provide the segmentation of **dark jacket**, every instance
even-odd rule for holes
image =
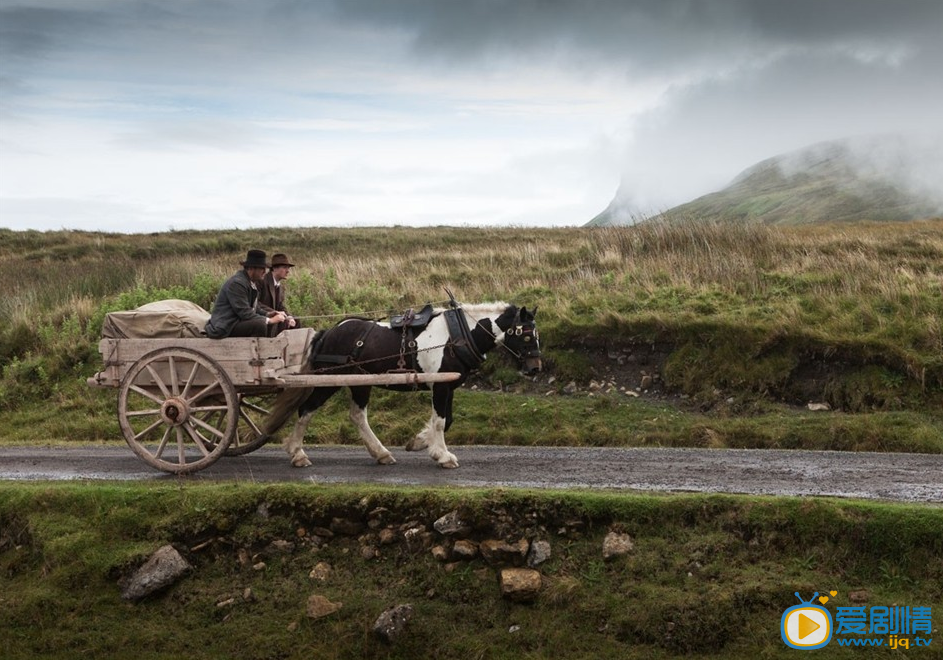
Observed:
[[[289,312],[285,309],[285,288],[284,284],[276,286],[273,273],[270,270],[264,277],[262,282],[259,286],[259,307],[265,312],[269,314],[277,311],[284,312],[286,315],[291,316]],[[287,322],[281,322],[283,323],[273,324],[268,327],[268,336],[275,336],[289,327]]]
[[[223,338],[229,336],[234,325],[239,321],[245,321],[258,317],[264,319],[267,315],[257,307],[259,291],[249,278],[245,270],[240,270],[227,280],[221,288],[214,303],[210,318],[205,327],[205,332],[209,338]]]
[[[284,304],[285,290],[283,285],[276,286],[273,273],[270,270],[265,276],[259,288],[259,307],[266,312],[282,311],[288,314]]]

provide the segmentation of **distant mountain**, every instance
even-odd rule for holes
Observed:
[[[725,188],[672,208],[654,217],[752,221],[770,224],[793,224],[823,222],[886,221],[901,221],[943,216],[943,153],[939,145],[931,142],[916,143],[899,137],[873,137],[820,143],[797,151],[767,159],[745,170]],[[597,226],[631,224],[643,219],[627,210],[617,194],[610,206],[587,224]]]

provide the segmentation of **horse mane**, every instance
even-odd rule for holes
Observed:
[[[460,308],[467,312],[471,316],[475,318],[481,318],[493,316],[499,316],[512,305],[508,303],[500,301],[470,304],[461,304]],[[436,312],[440,313],[446,310],[437,308]]]

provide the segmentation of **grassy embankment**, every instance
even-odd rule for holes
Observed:
[[[298,265],[290,282],[289,308],[315,326],[331,325],[343,312],[390,311],[445,298],[443,286],[450,286],[463,301],[504,300],[538,308],[547,369],[537,384],[522,382],[509,363],[495,354],[486,365],[485,379],[506,393],[460,390],[450,442],[600,445],[680,445],[938,452],[942,450],[943,328],[943,220],[918,223],[771,228],[762,226],[683,224],[604,229],[282,229],[218,232],[176,232],[139,236],[67,232],[0,232],[0,273],[9,290],[0,304],[0,405],[5,417],[0,442],[119,441],[112,391],[88,391],[83,380],[99,368],[98,335],[104,313],[166,298],[187,298],[208,308],[220,283],[235,270],[248,245],[288,253]],[[666,357],[656,367],[659,388],[670,396],[631,398],[619,393],[558,395],[570,380],[582,385],[620,369],[605,355],[621,352],[645,359],[654,349]],[[371,414],[380,435],[397,446],[424,423],[429,405],[424,395],[378,396]],[[355,442],[340,397],[311,428],[312,441]],[[808,401],[829,402],[834,413],[811,413],[803,408]],[[638,370],[623,373],[630,387],[638,384]]]
[[[4,658],[243,658],[247,660],[303,658],[791,658],[796,654],[779,640],[780,616],[798,600],[833,591],[826,608],[888,606],[930,607],[935,614],[931,646],[917,648],[912,634],[908,657],[939,657],[939,615],[943,607],[943,512],[938,508],[816,499],[684,495],[658,496],[510,491],[432,490],[244,484],[194,487],[171,485],[0,485],[0,622]],[[408,544],[402,526],[431,525],[437,518],[457,508],[473,526],[472,540],[501,537],[549,540],[552,557],[539,567],[544,585],[535,602],[517,604],[501,598],[495,566],[480,558],[448,564],[436,560],[427,546]],[[133,605],[121,600],[121,583],[156,547],[173,542],[194,569],[171,589]],[[364,558],[363,544],[376,544],[377,526],[349,536],[339,533],[319,546],[312,537],[336,518],[360,524],[372,520],[396,531],[394,543],[379,546],[379,557]],[[415,612],[400,640],[388,647],[373,637],[371,627],[382,610],[408,602]],[[606,562],[601,555],[602,539],[609,530],[630,533],[635,545],[629,555]],[[317,621],[305,617],[306,601],[315,593],[343,606],[338,612]],[[829,657],[860,658],[861,649],[841,649],[835,640],[823,651]],[[308,575],[322,561],[331,567],[323,581]],[[902,650],[871,649],[867,656],[889,657]],[[433,531],[432,544],[446,541]]]

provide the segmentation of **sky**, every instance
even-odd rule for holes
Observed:
[[[568,226],[584,224],[605,208],[616,194],[640,214],[662,210],[725,186],[742,170],[768,157],[829,139],[900,133],[919,145],[943,144],[943,1],[929,0],[0,0],[0,228],[47,230],[74,229],[129,233],[176,230],[311,226]]]

